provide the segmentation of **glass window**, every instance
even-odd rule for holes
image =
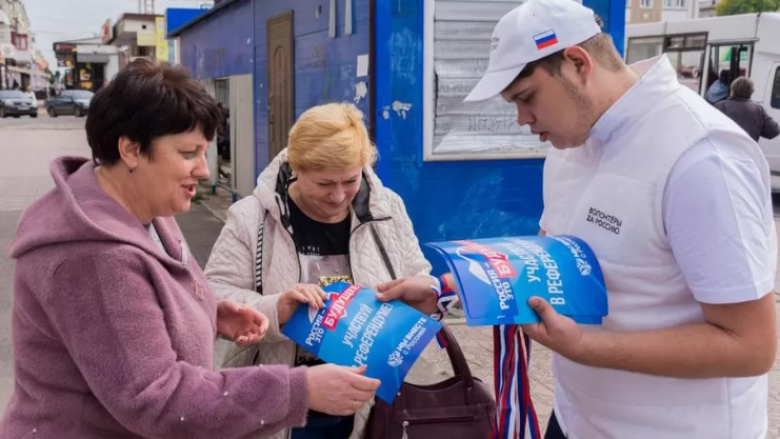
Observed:
[[[695,51],[683,51],[685,52],[676,51],[668,52],[667,54],[673,67],[676,69],[679,82],[684,85],[699,93],[701,85],[701,65],[705,51],[697,50]]]
[[[700,34],[698,35],[691,35],[686,37],[685,42],[685,48],[692,48],[703,49],[706,44],[706,40],[707,34]]]
[[[640,0],[640,7],[646,9],[652,9],[653,5],[653,1],[651,0]]]
[[[661,55],[663,39],[662,37],[650,37],[646,38],[629,38],[626,58],[628,63],[631,64],[648,59]]]
[[[681,53],[679,60],[679,65],[677,69],[679,81],[690,88],[697,93],[700,91],[701,83],[701,68],[704,55],[704,50],[697,50],[695,51],[688,51]]]
[[[774,81],[771,98],[771,104],[772,108],[780,109],[780,66],[777,67],[775,72]]]
[[[729,45],[724,45],[712,46],[707,66],[709,73],[708,82],[707,80],[708,87],[717,80],[721,71],[731,71],[733,66],[736,70],[731,73],[731,79],[741,76],[750,76],[750,61],[753,48],[753,44]],[[738,56],[738,58],[732,67],[732,59],[732,58]]]
[[[10,27],[6,24],[4,23],[0,23],[0,44],[12,44],[12,36],[10,31]]]
[[[674,37],[668,37],[667,42],[667,49],[680,49],[684,48],[685,44],[685,37],[683,36],[676,36]]]

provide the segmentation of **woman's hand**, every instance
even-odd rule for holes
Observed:
[[[219,335],[226,339],[234,341],[238,346],[246,346],[260,341],[267,331],[269,324],[268,319],[261,313],[254,309],[229,300],[223,300],[218,302],[217,311],[217,331]]]
[[[324,307],[324,302],[327,296],[319,286],[311,284],[297,284],[284,292],[278,302],[277,309],[279,324],[281,325],[287,322],[291,317],[299,305],[303,303],[307,304],[313,309],[320,309]]]
[[[368,401],[373,397],[380,384],[379,380],[363,376],[367,367],[351,368],[330,364],[308,367],[306,372],[309,409],[337,416],[347,416],[353,414]]]
[[[399,300],[427,315],[435,314],[438,310],[437,303],[438,299],[437,294],[432,290],[432,286],[436,285],[436,281],[432,278],[428,276],[420,276],[394,280],[378,285],[377,290],[378,290],[377,299],[384,302],[395,300]]]

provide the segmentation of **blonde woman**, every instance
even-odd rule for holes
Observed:
[[[320,288],[339,279],[374,287],[398,277],[435,297],[429,288],[436,282],[429,276],[430,266],[423,256],[402,200],[395,193],[384,187],[372,169],[376,156],[375,147],[370,141],[360,112],[351,104],[328,104],[308,109],[291,129],[287,149],[281,152],[260,175],[254,195],[241,200],[230,208],[228,220],[214,248],[206,269],[207,278],[219,298],[233,300],[253,307],[269,317],[271,327],[261,344],[249,349],[222,345],[217,357],[223,360],[222,367],[232,367],[250,364],[283,364],[291,366],[314,366],[322,362],[280,334],[280,328],[289,318],[300,302],[316,308],[322,306],[324,295]],[[306,439],[321,438],[335,439],[361,438],[371,403],[363,404],[355,401],[356,416],[332,416],[310,410],[306,426],[281,433],[274,438]]]

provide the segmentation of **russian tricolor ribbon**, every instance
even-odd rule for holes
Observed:
[[[541,433],[531,397],[528,370],[530,359],[531,342],[518,325],[493,326],[494,334],[494,366],[495,388],[497,407],[495,421],[491,439],[541,439]]]

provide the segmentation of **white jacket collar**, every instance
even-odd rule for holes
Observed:
[[[257,185],[254,191],[254,195],[258,200],[263,208],[267,210],[271,216],[278,220],[282,220],[283,214],[287,212],[287,207],[284,203],[288,181],[291,176],[287,159],[288,155],[286,148],[280,152],[258,176]],[[391,216],[385,196],[384,187],[372,167],[364,167],[363,172],[363,180],[360,190],[353,203],[353,211],[360,222],[386,218]]]
[[[647,114],[650,109],[669,96],[681,86],[677,79],[677,75],[666,54],[633,64],[629,67],[641,76],[639,81],[635,84],[602,115],[590,131],[589,139],[602,146],[607,144],[613,139]]]

